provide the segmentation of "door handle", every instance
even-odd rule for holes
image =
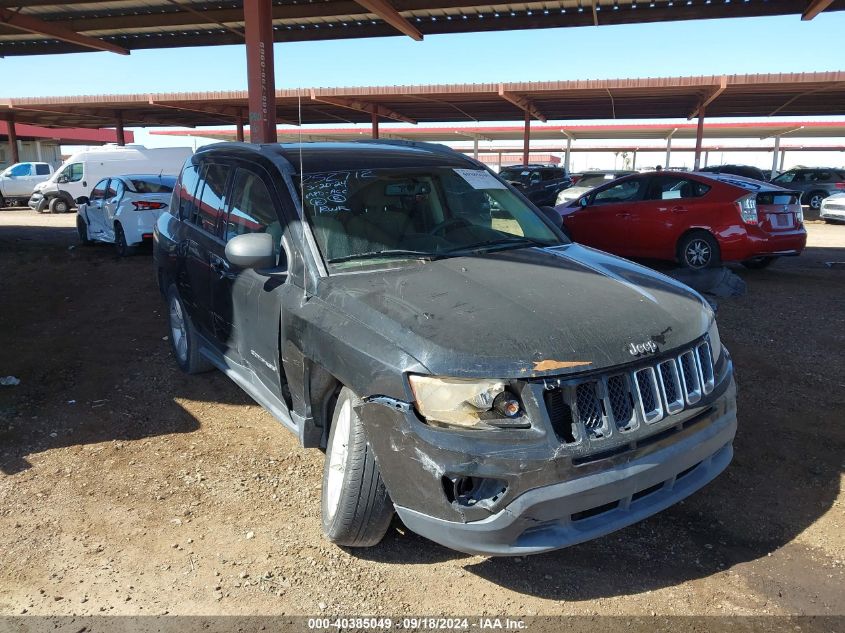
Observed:
[[[622,218],[627,218],[631,217],[631,213],[627,212],[618,212],[616,215],[617,217]]]
[[[670,210],[674,213],[684,213],[688,210],[684,207],[680,206],[675,206]]]

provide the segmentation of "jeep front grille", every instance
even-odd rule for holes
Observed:
[[[618,372],[582,380],[562,381],[547,389],[545,400],[547,410],[554,429],[561,441],[568,443],[579,441],[583,437],[597,439],[610,436],[615,430],[625,433],[638,429],[641,424],[650,425],[696,404],[716,387],[712,351],[708,341],[704,340],[692,348],[649,365],[636,367],[628,372]]]

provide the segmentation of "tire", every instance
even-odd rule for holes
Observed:
[[[805,197],[806,202],[811,209],[815,211],[819,211],[822,201],[829,195],[823,191],[814,191],[809,193]]]
[[[720,263],[720,252],[718,243],[712,235],[704,231],[698,231],[685,235],[678,244],[678,259],[683,267],[694,270],[700,270],[716,266]]]
[[[77,215],[76,222],[76,226],[79,239],[81,244],[86,246],[91,244],[93,242],[89,239],[87,229],[88,229],[87,224],[83,218],[79,215]]]
[[[362,421],[356,413],[353,406],[357,399],[352,391],[344,387],[337,398],[325,457],[321,501],[322,529],[328,539],[338,545],[350,547],[367,547],[377,545],[387,532],[393,515],[393,506],[383,482],[371,448],[367,440]]]
[[[60,197],[56,197],[51,199],[48,206],[50,213],[56,214],[69,212],[70,206],[65,199]]]
[[[743,261],[742,265],[749,269],[763,269],[769,266],[775,262],[778,258],[774,256],[762,256]]]
[[[135,246],[131,246],[127,244],[124,230],[118,221],[114,226],[115,242],[114,242],[118,257],[126,257],[134,254],[136,250]]]
[[[194,374],[208,371],[214,368],[210,362],[200,354],[197,335],[175,285],[170,285],[167,292],[168,322],[170,333],[169,338],[173,354],[181,370],[189,374]]]

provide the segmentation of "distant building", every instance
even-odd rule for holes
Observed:
[[[15,127],[17,138],[18,162],[28,162],[33,161],[50,163],[55,169],[62,163],[61,145],[74,145],[91,146],[117,142],[117,135],[115,129],[49,128],[18,123]],[[9,144],[8,125],[5,121],[0,121],[0,169],[4,168],[15,161]],[[130,130],[125,133],[126,143],[134,142],[134,135]]]

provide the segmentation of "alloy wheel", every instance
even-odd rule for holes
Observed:
[[[685,251],[685,258],[688,265],[693,268],[703,268],[708,265],[712,257],[712,250],[709,244],[704,239],[695,239],[688,244]]]
[[[351,401],[347,399],[343,404],[333,430],[329,456],[329,468],[328,479],[326,488],[328,517],[329,521],[334,517],[340,501],[341,491],[345,477],[346,466],[348,458],[348,449],[352,412],[352,406]]]
[[[187,344],[188,346],[186,326],[185,320],[180,302],[173,296],[170,305],[170,326],[174,349],[179,359],[183,363],[187,361],[188,353]]]

